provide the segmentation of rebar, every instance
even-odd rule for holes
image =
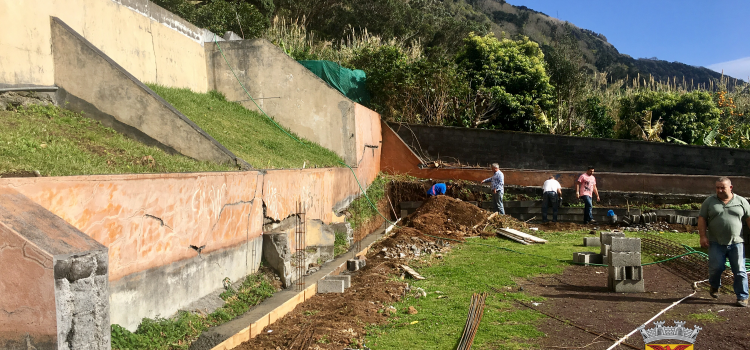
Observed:
[[[708,272],[708,259],[706,255],[700,254],[691,254],[667,261],[659,264],[664,268],[681,278],[689,282],[706,279]],[[642,252],[656,257],[660,260],[681,255],[687,252],[686,248],[678,243],[653,234],[646,233],[641,240]],[[722,288],[726,291],[730,291],[733,284],[733,274],[729,271],[725,271],[722,275]]]
[[[305,286],[306,262],[306,231],[305,214],[306,214],[304,202],[298,202],[296,203],[295,236],[295,244],[296,252],[295,260],[297,271],[296,290],[300,291],[304,290]]]
[[[457,350],[467,350],[471,349],[472,344],[479,326],[485,306],[485,301],[488,293],[474,293],[470,304],[469,311],[463,333],[459,341],[457,348]]]

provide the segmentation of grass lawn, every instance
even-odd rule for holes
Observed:
[[[506,239],[494,238],[485,240],[476,238],[470,239],[464,244],[459,244],[441,260],[433,258],[413,261],[409,264],[427,278],[422,281],[412,281],[411,286],[425,289],[427,296],[419,298],[409,297],[394,305],[399,312],[389,324],[370,328],[366,344],[373,349],[454,349],[461,336],[467,315],[472,293],[488,292],[484,314],[473,344],[473,349],[525,349],[530,347],[529,340],[544,335],[536,329],[537,322],[545,316],[520,306],[513,301],[540,301],[544,298],[529,296],[519,289],[514,280],[544,274],[560,274],[571,260],[574,252],[585,251],[599,251],[598,247],[582,247],[583,237],[590,236],[587,231],[565,233],[538,232],[534,235],[549,240],[548,244],[524,246]],[[663,233],[663,237],[694,247],[698,246],[698,235],[682,233]],[[545,257],[514,253],[486,245],[512,249],[516,251]],[[405,310],[414,305],[418,313],[410,316]],[[637,233],[625,233],[629,237],[638,237]],[[494,293],[490,288],[501,289],[502,293]]]
[[[104,174],[219,171],[234,171],[236,167],[198,161],[181,155],[170,155],[155,147],[149,147],[103,126],[97,121],[84,117],[79,114],[53,106],[30,105],[17,111],[0,111],[0,162],[0,174],[28,174],[37,171],[43,176],[58,176]]]
[[[341,158],[332,151],[306,140],[301,144],[287,135],[263,115],[247,109],[238,103],[226,101],[223,95],[215,91],[204,93],[196,93],[186,89],[169,88],[149,83],[149,87],[237,156],[259,169],[280,168],[325,167],[340,167]]]

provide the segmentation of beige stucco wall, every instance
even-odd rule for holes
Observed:
[[[205,56],[200,37],[202,30],[167,12],[147,0],[0,0],[0,21],[4,28],[0,33],[0,85],[54,85],[54,69],[51,49],[50,16],[57,16],[141,81],[153,82],[172,87],[186,87],[198,92],[207,92]]]

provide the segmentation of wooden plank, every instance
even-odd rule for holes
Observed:
[[[414,278],[418,280],[424,280],[425,278],[418,273],[407,265],[400,265],[404,270],[406,272]]]
[[[538,243],[547,243],[548,241],[540,238],[514,229],[508,228],[502,228],[499,230],[506,232],[506,233],[514,235],[525,240],[529,240]]]
[[[531,244],[511,234],[506,233],[501,230],[500,230],[496,233],[510,239],[516,241],[525,245],[528,245]]]

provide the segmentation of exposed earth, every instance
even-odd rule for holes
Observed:
[[[520,229],[530,226],[549,231],[595,230],[593,226],[570,223],[527,224],[502,214],[490,218],[490,213],[466,202],[444,196],[439,196],[429,200],[413,214],[403,220],[400,227],[387,238],[377,243],[369,251],[365,268],[352,274],[351,287],[342,294],[320,294],[299,305],[296,309],[265,329],[260,335],[240,345],[237,349],[361,349],[367,326],[388,322],[390,313],[409,311],[397,310],[389,306],[408,294],[417,295],[421,291],[412,289],[400,278],[404,273],[400,266],[415,257],[432,254],[439,259],[467,237],[486,235],[484,227],[510,227]],[[657,265],[644,266],[647,293],[629,294],[607,292],[606,284],[607,274],[605,267],[569,266],[562,274],[518,280],[517,284],[529,295],[546,297],[545,302],[516,306],[520,309],[530,307],[599,334],[603,333],[615,339],[631,331],[673,302],[693,292],[690,283]],[[692,329],[694,324],[702,327],[694,349],[743,349],[750,346],[750,310],[733,306],[735,296],[726,294],[715,300],[709,297],[704,289],[656,320],[667,321],[667,326],[673,326],[672,320],[686,321],[686,327]],[[606,349],[614,342],[592,334],[550,317],[537,326],[546,336],[535,341],[539,348]],[[625,342],[642,350],[644,346],[641,334],[637,332]],[[670,225],[669,229],[689,230],[693,228]],[[597,230],[616,228],[600,225]]]

